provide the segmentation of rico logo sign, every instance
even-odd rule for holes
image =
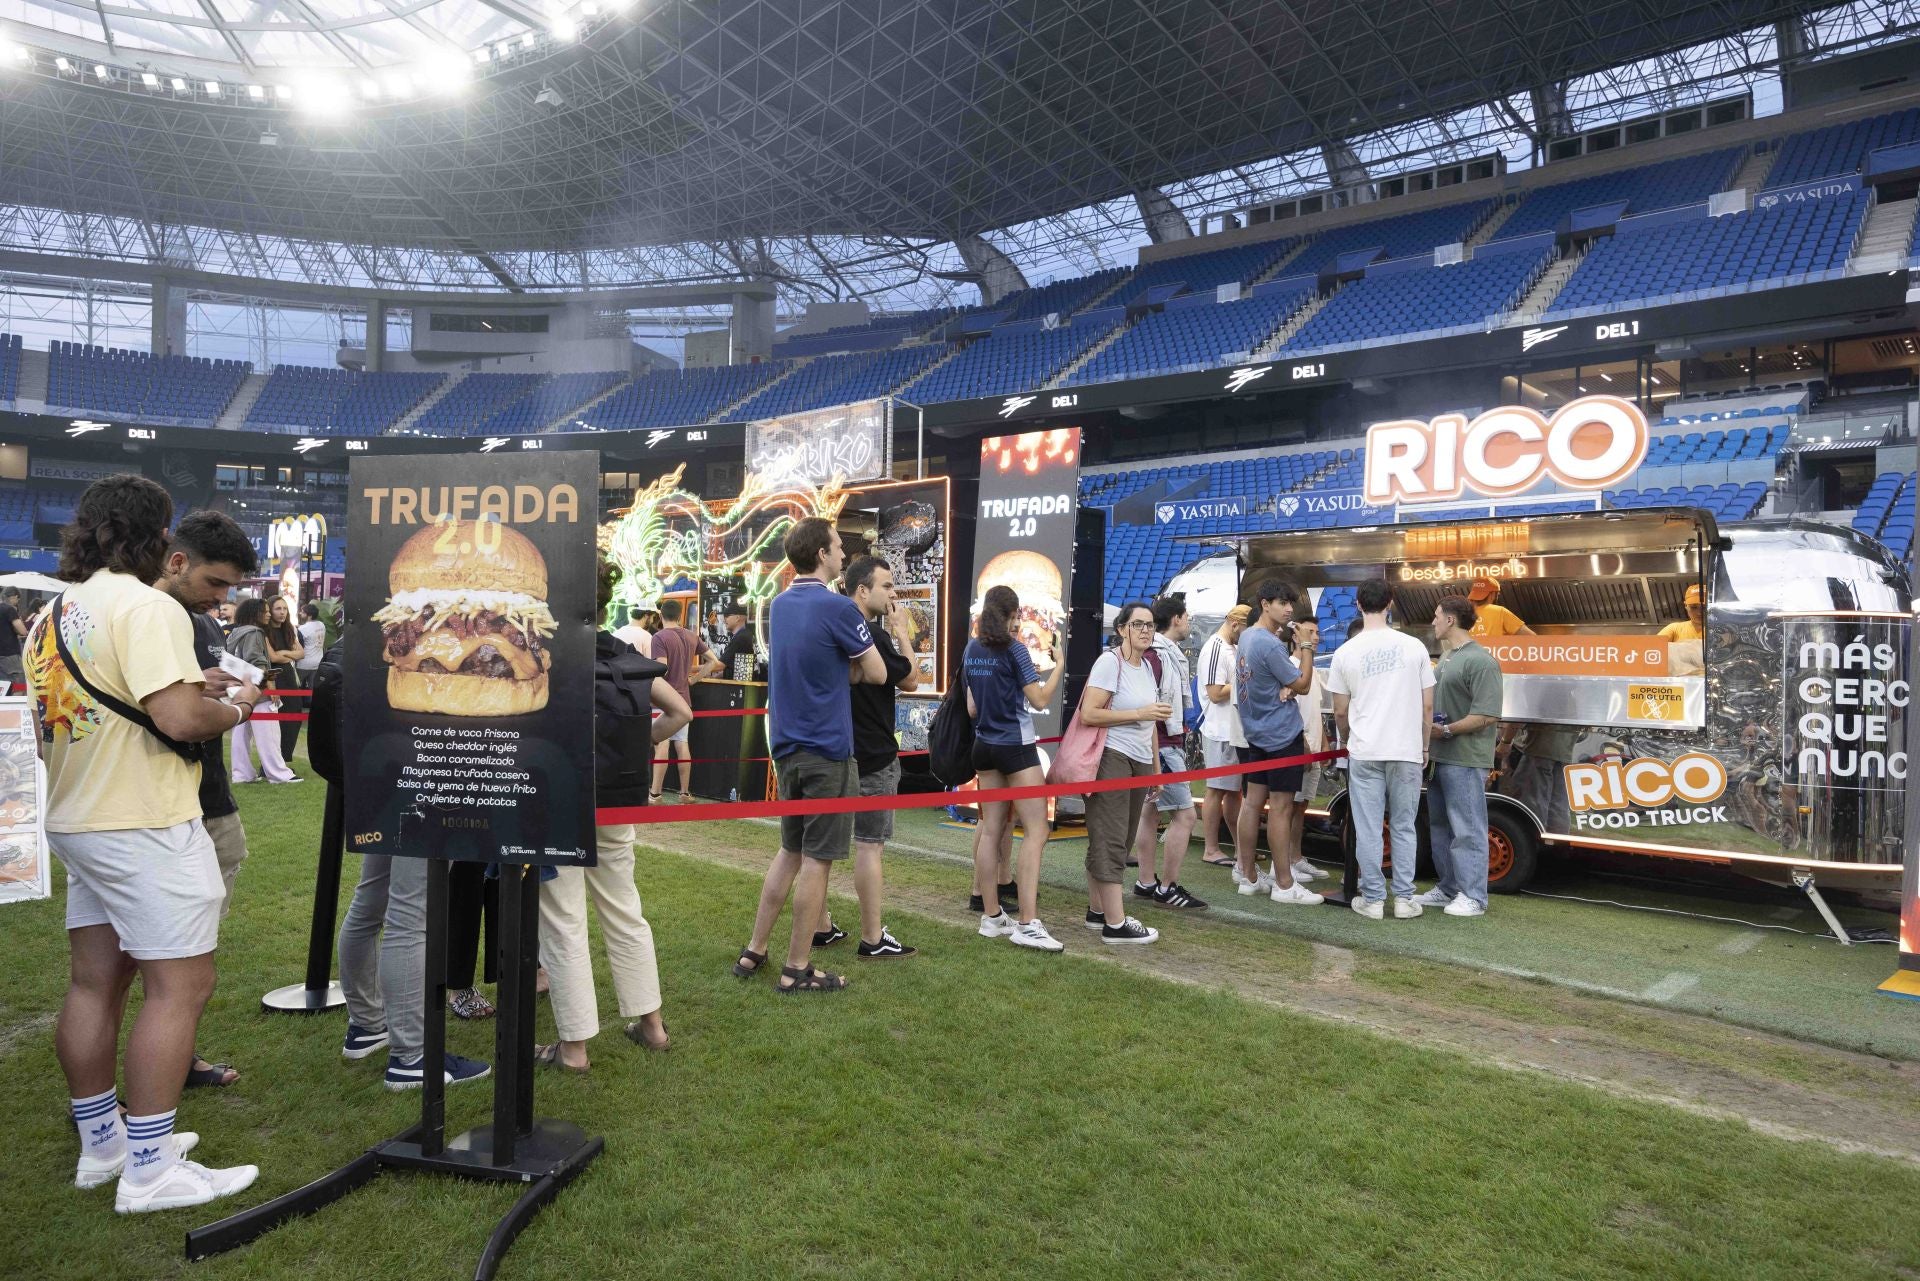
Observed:
[[[1455,499],[1470,491],[1489,498],[1516,495],[1549,478],[1570,489],[1595,490],[1613,486],[1641,464],[1649,444],[1647,420],[1636,405],[1614,396],[1591,396],[1573,400],[1548,419],[1526,407],[1503,407],[1487,411],[1470,421],[1462,414],[1443,414],[1429,421],[1397,420],[1372,424],[1366,438],[1362,497],[1369,506]]]

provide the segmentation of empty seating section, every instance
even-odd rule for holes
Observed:
[[[920,374],[953,350],[947,344],[919,344],[876,353],[856,353],[816,358],[743,404],[734,416],[742,420],[768,418],[881,397]]]
[[[1224,304],[1205,304],[1150,313],[1073,375],[1068,384],[1110,381],[1186,368],[1216,366],[1226,353],[1248,353],[1263,344],[1313,293],[1310,283]]]
[[[1912,547],[1916,505],[1916,473],[1882,473],[1877,476],[1851,524],[1856,532],[1878,539],[1897,555],[1904,558]]]
[[[23,543],[32,541],[35,507],[34,494],[24,485],[16,483],[0,484],[0,542]]]
[[[1316,273],[1334,265],[1340,255],[1358,250],[1379,249],[1387,260],[1430,251],[1442,245],[1465,241],[1493,208],[1494,202],[1485,200],[1436,208],[1390,218],[1342,226],[1321,234],[1296,258],[1285,263],[1287,275]]]
[[[1004,320],[1017,321],[1041,318],[1051,313],[1066,316],[1086,306],[1115,285],[1128,272],[1127,268],[1115,268],[1024,290],[1003,300],[998,306],[1013,305]]]
[[[1658,436],[1651,441],[1643,466],[1650,467],[1682,465],[1691,462],[1723,462],[1774,458],[1787,443],[1790,428],[1784,425],[1769,427],[1718,429]]]
[[[1758,512],[1766,497],[1767,485],[1759,480],[1742,484],[1729,482],[1713,485],[1677,486],[1665,489],[1624,490],[1606,493],[1606,506],[1619,509],[1663,507],[1685,507],[1705,509],[1721,523],[1750,519]]]
[[[184,425],[211,426],[252,372],[249,363],[182,356],[163,356],[56,341],[49,348],[47,405],[55,408]]]
[[[1494,240],[1559,230],[1561,222],[1578,209],[1626,201],[1628,214],[1646,213],[1704,201],[1726,188],[1742,161],[1743,152],[1734,148],[1657,163],[1541,188],[1527,195],[1494,235]]]
[[[635,379],[595,408],[590,425],[598,430],[622,430],[702,424],[791,368],[784,360],[753,364],[659,371]]]
[[[542,380],[542,374],[472,373],[455,385],[412,424],[412,430],[424,435],[459,435],[469,425],[480,421],[507,404],[523,396]]]
[[[1370,275],[1341,287],[1328,304],[1289,340],[1283,351],[1298,352],[1428,331],[1478,325],[1515,305],[1550,257],[1547,249],[1534,253],[1511,252],[1476,258],[1460,264]]]
[[[11,402],[18,396],[21,355],[24,346],[19,335],[0,334],[0,402]]]
[[[438,373],[396,372],[367,373],[358,371],[282,365],[274,370],[247,417],[246,425],[254,429],[351,435],[373,435],[385,432],[435,390],[446,376]]]
[[[1714,217],[1695,218],[1604,239],[1584,259],[1546,314],[1550,318],[1578,310],[1716,288],[1732,291],[1764,281],[1845,267],[1868,203],[1863,194]]]
[[[470,436],[525,434],[537,432],[610,391],[625,379],[625,375],[615,371],[563,373],[548,377],[520,398],[505,405],[489,416],[469,423],[463,433]],[[575,425],[567,424],[562,429],[570,429]]]
[[[1111,325],[1082,323],[1056,329],[994,335],[977,340],[950,359],[907,385],[900,394],[907,401],[924,404],[1006,394],[1040,387],[1113,330]]]
[[[1920,140],[1920,107],[1837,125],[1789,137],[1783,143],[1762,187],[1770,188],[1859,172],[1869,154],[1878,148]]]
[[[917,337],[926,334],[939,324],[958,314],[961,309],[945,307],[926,309],[909,313],[873,316],[867,321],[856,324],[835,326],[803,335],[787,331],[776,337],[776,345],[783,340],[813,340],[834,337],[849,337],[869,334],[876,331],[897,331],[903,339]]]
[[[1209,292],[1226,283],[1249,284],[1295,248],[1297,240],[1265,242],[1162,259],[1139,267],[1130,280],[1112,297],[1114,302],[1136,302],[1157,289],[1169,297],[1179,293]]]

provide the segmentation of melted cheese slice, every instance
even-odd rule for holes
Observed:
[[[418,671],[421,663],[429,659],[437,661],[449,673],[454,673],[480,648],[490,645],[511,664],[515,680],[530,680],[546,669],[547,661],[544,652],[538,660],[529,651],[508,642],[498,634],[484,634],[463,638],[447,630],[435,630],[424,633],[411,652],[403,656],[395,656],[389,651],[386,657],[400,671]]]

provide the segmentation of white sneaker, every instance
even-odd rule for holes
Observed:
[[[1015,931],[1016,923],[1010,914],[1003,911],[995,916],[981,915],[978,933],[983,937],[994,938],[1012,935]]]
[[[1292,886],[1282,888],[1276,885],[1269,893],[1270,901],[1280,904],[1299,905],[1320,905],[1325,901],[1323,896],[1308,889],[1297,881]]]
[[[1239,870],[1236,862],[1230,869],[1230,873],[1233,884],[1237,887],[1243,884],[1247,883],[1243,875]]]
[[[110,1160],[82,1155],[78,1160],[75,1178],[75,1187],[84,1190],[96,1188],[119,1175],[126,1164],[124,1149],[119,1156]],[[199,1138],[198,1133],[177,1131],[172,1136],[178,1156],[183,1157],[197,1146]]]
[[[1457,917],[1476,917],[1484,915],[1487,909],[1463,893],[1456,897],[1443,908],[1445,914]]]
[[[1396,919],[1412,919],[1421,916],[1425,908],[1414,898],[1403,896],[1396,896],[1393,905],[1393,914]]]
[[[117,1188],[115,1209],[117,1213],[129,1214],[196,1206],[242,1191],[257,1180],[258,1166],[244,1165],[215,1170],[192,1161],[178,1160],[158,1179],[136,1186],[122,1176]]]
[[[1437,886],[1416,896],[1411,900],[1423,907],[1444,907],[1453,899]]]
[[[1017,924],[1008,932],[1011,942],[1018,946],[1049,952],[1059,952],[1064,950],[1064,945],[1052,937],[1041,922],[1037,919]]]
[[[1292,863],[1290,868],[1294,881],[1314,881],[1325,878],[1328,874],[1306,860],[1302,859]]]
[[[1244,896],[1249,896],[1269,894],[1275,889],[1275,883],[1269,873],[1259,873],[1252,882],[1243,881],[1238,885],[1237,892]]]
[[[1384,915],[1384,903],[1380,901],[1374,901],[1368,900],[1363,897],[1356,897],[1351,899],[1349,905],[1355,913],[1369,920],[1378,921],[1382,920]]]

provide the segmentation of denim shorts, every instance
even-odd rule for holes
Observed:
[[[1162,784],[1157,787],[1156,809],[1163,813],[1180,811],[1193,808],[1191,784],[1183,783]],[[1162,745],[1159,749],[1159,767],[1161,773],[1174,773],[1187,771],[1188,764],[1183,751],[1176,746]]]

